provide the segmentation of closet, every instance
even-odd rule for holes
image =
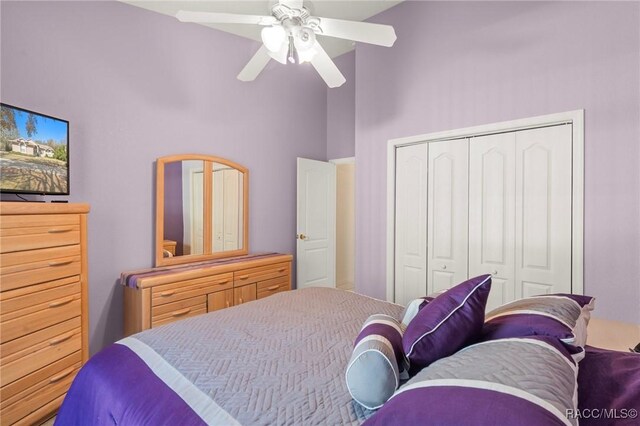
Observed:
[[[393,204],[393,294],[396,303],[404,304],[417,297],[446,289],[470,277],[489,273],[494,277],[487,310],[517,298],[540,294],[582,292],[581,286],[572,285],[573,201],[573,122],[564,122],[559,124],[517,130],[471,135],[459,138],[445,138],[395,146],[395,176]]]

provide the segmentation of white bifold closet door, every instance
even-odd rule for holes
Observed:
[[[516,132],[516,218],[515,253],[516,267],[515,272],[516,298],[553,293],[571,293],[572,241],[572,125],[560,125]]]
[[[515,299],[515,132],[473,138],[470,143],[469,192],[469,276],[472,277],[488,273],[492,274],[492,286],[487,307],[494,307]]]
[[[537,294],[571,292],[571,174],[571,125],[560,125],[473,138],[470,143],[469,194],[469,276],[492,273],[492,288],[487,306],[487,311],[512,300]]]
[[[445,290],[467,279],[468,273],[468,139],[462,139],[428,143],[428,191],[427,204],[428,208],[427,223],[428,256],[427,269],[427,293]]]
[[[410,145],[396,149],[395,238],[395,302],[404,305],[416,298],[425,296],[427,292],[427,151],[427,144]]]

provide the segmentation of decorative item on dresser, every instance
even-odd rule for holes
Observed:
[[[88,314],[87,217],[90,207],[86,204],[57,204],[18,202],[0,202],[0,424],[32,424],[46,419],[58,409],[77,371],[88,358]]]
[[[184,318],[194,316],[263,298],[279,292],[291,290],[291,255],[268,253],[251,255],[166,267],[161,267],[122,273],[121,282],[124,287],[124,334],[128,335],[175,321]]]

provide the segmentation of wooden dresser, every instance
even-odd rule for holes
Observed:
[[[33,424],[45,419],[58,409],[78,369],[88,359],[87,246],[87,216],[89,209],[88,204],[69,204],[0,202],[0,424]]]
[[[275,254],[251,255],[199,263],[149,269],[144,271],[133,271],[122,275],[121,282],[124,286],[124,335],[128,335],[185,318],[206,313],[266,297],[291,288],[291,255]]]

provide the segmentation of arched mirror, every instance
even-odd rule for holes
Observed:
[[[210,259],[243,255],[248,253],[248,170],[242,166],[222,158],[204,155],[188,154],[158,158],[156,164],[156,266],[186,263]]]

